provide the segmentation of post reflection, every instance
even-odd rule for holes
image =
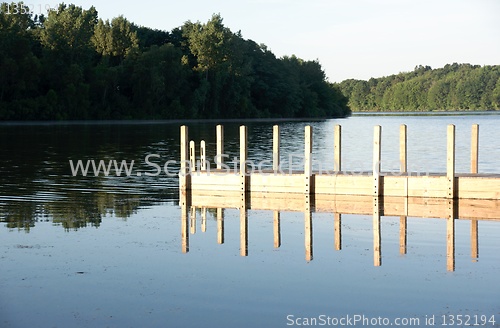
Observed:
[[[446,258],[447,256],[447,271],[455,271],[455,226],[456,210],[455,206],[456,202],[451,198],[448,202],[448,217],[446,218],[447,222],[447,253]]]
[[[182,239],[181,245],[181,249],[182,253],[188,253],[189,251],[189,229],[188,216],[188,212],[187,207],[183,207],[182,211],[181,224],[181,241]]]
[[[335,250],[341,250],[342,248],[341,228],[341,214],[339,213],[334,213],[334,236]]]
[[[195,234],[196,232],[196,209],[195,207],[191,207],[190,214],[190,230],[191,234]]]
[[[274,211],[273,214],[273,226],[274,244],[274,248],[279,248],[281,245],[281,233],[280,216],[280,212],[278,211]]]
[[[471,257],[473,262],[477,262],[479,256],[478,243],[478,220],[471,220]]]
[[[401,255],[405,255],[407,252],[407,217],[405,216],[401,216],[400,219],[400,239],[399,237],[400,243],[400,253]]]
[[[248,211],[245,206],[240,207],[240,255],[243,256],[248,256]]]
[[[189,253],[189,221],[188,223],[189,217],[190,203],[191,199],[190,198],[190,193],[182,192],[180,196],[181,218],[181,249],[182,253]]]
[[[217,243],[219,244],[223,244],[224,242],[224,210],[221,208],[217,208],[216,212],[217,228]]]
[[[479,245],[478,226],[481,219],[478,215],[484,215],[484,219],[490,221],[500,221],[498,213],[499,202],[482,203],[481,207],[466,200],[442,199],[385,199],[375,196],[361,199],[359,203],[352,197],[346,198],[327,208],[322,201],[302,195],[294,200],[290,199],[280,205],[279,201],[271,203],[264,198],[246,196],[238,199],[239,217],[239,255],[245,257],[249,255],[249,226],[252,222],[249,218],[249,211],[253,209],[273,211],[269,218],[270,239],[275,249],[282,247],[282,227],[283,211],[293,211],[301,210],[304,215],[304,256],[306,263],[314,260],[313,216],[315,212],[328,212],[333,214],[333,233],[334,249],[338,251],[342,250],[342,214],[356,214],[367,215],[367,209],[371,207],[372,220],[373,256],[373,265],[377,267],[382,265],[382,223],[385,215],[398,218],[399,222],[398,229],[399,233],[395,240],[395,247],[399,247],[399,255],[405,255],[408,251],[408,220],[420,217],[440,217],[446,221],[446,238],[442,240],[446,247],[446,270],[455,272],[456,266],[456,220],[471,220],[470,233],[471,257],[473,262],[477,261],[479,254]],[[182,253],[189,253],[189,234],[196,232],[196,216],[201,215],[201,231],[209,231],[210,220],[217,227],[213,229],[218,244],[224,244],[225,238],[225,219],[236,219],[237,214],[227,218],[223,207],[212,208],[205,203],[193,205],[188,197],[184,196],[181,200],[181,219]],[[218,198],[223,204],[231,204],[228,198]],[[475,216],[473,218],[459,217],[458,213]],[[290,210],[286,210],[285,204],[290,205]],[[292,207],[301,203],[301,208]],[[484,213],[477,211],[486,209]]]
[[[381,231],[380,217],[381,219],[380,212],[380,201],[379,197],[374,197],[373,200],[373,242],[374,262],[374,266],[381,266],[382,262],[381,251]]]
[[[206,231],[206,219],[207,211],[206,207],[203,207],[201,210],[201,230],[204,234]]]
[[[305,247],[305,259],[308,263],[309,262],[313,260],[313,239],[312,218],[312,214],[310,210],[310,209],[304,212],[304,225]]]

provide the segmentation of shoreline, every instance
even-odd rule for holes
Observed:
[[[500,110],[487,110],[485,111],[428,111],[424,112],[418,111],[414,111],[398,112],[394,111],[380,112],[372,111],[352,112],[350,116],[344,117],[312,118],[258,118],[218,119],[183,119],[161,120],[150,119],[140,120],[88,120],[38,121],[0,121],[0,126],[52,126],[57,125],[61,126],[70,125],[148,125],[156,124],[158,125],[177,124],[218,123],[253,122],[257,123],[288,122],[319,122],[332,119],[346,119],[357,116],[459,116],[482,115],[500,115]]]
[[[500,115],[500,110],[479,110],[477,111],[380,111],[382,112],[374,111],[370,111],[352,112],[351,116],[456,116],[479,115]]]

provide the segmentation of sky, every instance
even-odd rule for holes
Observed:
[[[411,71],[418,65],[428,65],[435,69],[454,62],[480,65],[500,65],[500,0],[299,0],[185,0],[99,1],[77,0],[65,2],[75,4],[87,9],[93,5],[99,13],[99,18],[108,19],[122,15],[130,21],[142,26],[169,31],[187,21],[206,23],[214,14],[220,13],[224,24],[234,32],[241,31],[243,37],[265,45],[278,57],[293,54],[305,60],[319,60],[330,82],[339,82],[346,79],[366,79]]]

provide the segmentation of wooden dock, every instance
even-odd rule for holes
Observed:
[[[335,248],[341,249],[341,214],[356,214],[373,215],[373,237],[374,265],[381,266],[381,240],[380,221],[382,216],[400,216],[400,251],[406,253],[406,217],[424,217],[443,218],[447,220],[446,238],[447,270],[455,270],[455,219],[466,219],[471,221],[471,254],[477,256],[477,240],[478,220],[500,221],[500,174],[478,174],[478,153],[479,127],[473,124],[471,143],[471,173],[455,173],[455,126],[449,124],[447,136],[447,169],[446,173],[422,174],[407,171],[407,127],[403,124],[400,129],[400,172],[381,172],[381,126],[374,126],[373,171],[363,173],[354,173],[342,170],[341,155],[341,126],[335,126],[333,141],[334,172],[316,172],[312,170],[312,127],[305,126],[304,157],[304,167],[302,171],[283,172],[280,167],[280,135],[278,126],[273,127],[273,152],[272,169],[255,170],[247,165],[239,165],[237,170],[228,170],[223,164],[224,144],[223,126],[218,125],[216,129],[217,141],[216,147],[217,167],[212,168],[206,160],[205,141],[200,141],[200,156],[196,157],[195,142],[188,139],[188,127],[181,126],[181,167],[179,179],[182,231],[182,252],[189,251],[189,220],[195,208],[217,208],[218,242],[223,243],[224,238],[223,219],[218,219],[224,208],[240,208],[240,255],[248,256],[248,210],[270,210],[274,212],[275,248],[280,246],[279,221],[280,211],[304,211],[306,261],[312,260],[312,212],[331,212],[335,218]],[[240,150],[239,163],[247,163],[247,127],[240,126]],[[207,228],[202,224],[202,231]]]
[[[341,155],[341,126],[336,126],[333,140],[334,170],[327,172],[312,171],[312,127],[305,126],[304,157],[304,168],[300,171],[281,170],[280,165],[280,144],[279,126],[273,126],[273,152],[272,169],[267,170],[250,167],[247,154],[247,127],[240,126],[240,154],[237,170],[223,167],[224,142],[223,127],[219,125],[217,129],[217,155],[220,160],[214,168],[208,166],[204,141],[200,141],[200,156],[196,156],[196,146],[194,141],[188,142],[188,127],[181,126],[181,154],[180,191],[232,192],[295,193],[314,195],[349,195],[382,197],[386,196],[405,197],[427,197],[453,199],[500,199],[500,174],[478,174],[478,126],[474,125],[472,129],[471,154],[471,172],[463,173],[455,173],[455,126],[449,124],[447,138],[447,172],[440,173],[407,172],[407,127],[402,125],[400,131],[400,172],[381,172],[381,127],[375,125],[373,147],[373,170],[369,172],[355,172],[342,170]]]

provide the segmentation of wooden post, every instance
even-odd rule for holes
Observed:
[[[196,232],[196,209],[193,205],[191,208],[190,218],[190,222],[191,234],[195,234]]]
[[[381,255],[381,235],[380,212],[380,201],[379,197],[373,197],[373,240],[374,262],[374,266],[381,266],[382,262]]]
[[[223,158],[222,156],[224,153],[224,129],[222,125],[217,125],[216,128],[216,155],[219,160],[218,161],[217,165],[217,169],[222,169]]]
[[[341,161],[341,125],[335,125],[334,132],[334,171],[339,172],[342,170]]]
[[[217,208],[217,233],[217,243],[219,244],[223,244],[224,242],[224,213],[222,208]]]
[[[455,205],[455,199],[448,199],[448,207],[447,230],[447,271],[455,271],[455,218],[456,214]]]
[[[244,194],[247,190],[246,176],[247,170],[246,172],[247,152],[247,137],[248,139],[247,127],[242,125],[241,127],[240,125],[240,170],[241,188],[240,190],[242,194],[242,199],[243,201]]]
[[[310,197],[311,191],[312,160],[312,126],[305,126],[305,136],[304,159],[304,180],[305,222],[305,241],[306,257],[306,261],[312,260],[312,222]]]
[[[276,175],[279,171],[280,161],[280,129],[278,125],[274,125],[273,128],[273,170]]]
[[[400,171],[402,176],[407,176],[404,180],[404,196],[408,197],[408,185],[407,164],[407,127],[404,123],[400,127]],[[407,214],[408,210],[408,199],[406,199],[405,206],[405,211]]]
[[[312,164],[312,126],[305,126],[305,138],[304,161],[304,166],[305,186],[304,193],[309,196],[311,192],[311,186]]]
[[[195,147],[195,143],[194,141],[190,141],[189,144],[189,156],[190,164],[192,172],[196,171],[196,158]]]
[[[240,187],[241,198],[240,207],[240,256],[248,256],[248,216],[246,195],[247,187],[247,172],[246,168],[247,154],[247,137],[248,139],[247,127],[242,125],[240,128]]]
[[[188,127],[183,125],[180,130],[181,135],[180,140],[180,161],[181,159],[180,168],[180,176],[179,185],[181,194],[184,193],[188,189],[190,189],[188,176],[190,172],[187,167],[188,165],[189,152],[188,133]]]
[[[339,213],[334,213],[334,236],[335,250],[340,250],[342,249],[341,230],[341,214]]]
[[[305,137],[304,160],[304,171],[305,183],[304,187],[305,205],[304,218],[305,226],[304,224],[305,232],[304,231],[305,238],[305,258],[307,262],[313,260],[313,251],[312,218],[311,205],[310,201],[311,187],[312,163],[312,126],[305,126]]]
[[[206,161],[206,153],[205,142],[203,139],[200,143],[200,155],[201,167],[201,171],[205,171],[207,170]]]
[[[446,172],[448,188],[447,198],[453,199],[455,196],[455,125],[449,124],[447,131],[447,172]]]
[[[406,173],[407,171],[407,126],[403,123],[400,127],[400,172],[402,172]]]
[[[201,212],[201,230],[202,232],[206,232],[206,221],[207,211],[206,207],[202,207]]]
[[[400,127],[400,173],[407,173],[407,127],[404,123]],[[400,254],[403,255],[407,253],[407,215],[403,216],[400,216]],[[408,177],[405,180],[405,197],[405,215],[408,211]]]
[[[279,211],[274,211],[273,213],[274,218],[273,222],[274,242],[274,246],[275,248],[279,248],[281,245],[281,240],[280,213]]]
[[[241,127],[240,125],[240,175],[245,175],[246,173],[247,150],[247,137],[248,139],[247,127],[242,125]]]
[[[305,129],[305,139],[304,160],[304,174],[308,180],[312,173],[312,127],[310,126],[306,126]],[[309,189],[310,191],[310,186],[308,183],[306,186],[306,192],[307,194]]]
[[[374,192],[374,196],[378,197],[380,193],[380,182],[381,160],[381,127],[382,126],[378,125],[374,127],[374,134],[373,157],[373,176]]]
[[[240,128],[240,180],[241,186],[240,190],[241,194],[240,211],[240,256],[248,256],[248,213],[246,203],[246,192],[247,188],[246,177],[247,145],[247,140],[248,136],[247,131],[247,127],[242,125]]]
[[[479,136],[479,126],[478,124],[474,124],[473,126],[472,124],[471,143],[471,173],[476,174],[478,173],[478,158]]]
[[[185,192],[190,188],[190,182],[189,178],[190,170],[188,172],[189,145],[188,126],[182,125],[180,131],[180,153],[181,151],[180,158],[181,162],[180,167],[180,188],[181,222],[181,249],[182,253],[189,253],[189,219],[190,197],[190,193]]]

